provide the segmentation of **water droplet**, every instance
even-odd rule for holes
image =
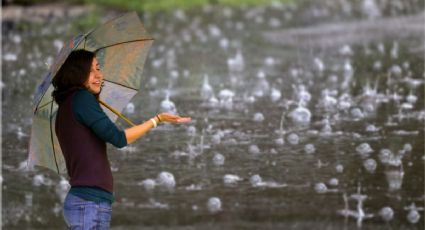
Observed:
[[[156,181],[158,185],[164,187],[168,189],[174,188],[176,184],[173,174],[172,174],[168,172],[161,172],[158,176]]]
[[[415,224],[419,222],[420,218],[420,213],[419,215],[418,211],[414,210],[413,210],[409,211],[409,212],[407,216],[407,219],[410,223]]]
[[[249,148],[249,153],[255,155],[260,154],[260,150],[258,146],[256,145],[251,145]]]
[[[370,158],[366,160],[363,163],[364,168],[370,173],[374,173],[377,167],[377,164],[375,160]]]
[[[372,151],[373,153],[373,150],[368,143],[364,143],[360,144],[360,145],[356,147],[356,151],[360,154],[360,156],[364,158],[369,156]]]
[[[260,122],[264,121],[264,119],[265,119],[263,114],[259,112],[257,113],[255,113],[253,119],[253,121],[261,123]]]
[[[328,182],[329,185],[334,186],[338,186],[339,182],[340,181],[336,178],[331,178]]]
[[[214,213],[221,211],[222,205],[221,200],[217,197],[213,197],[209,198],[209,199],[207,203],[207,207],[209,211],[209,212]]]
[[[256,174],[250,177],[250,182],[252,186],[258,186],[261,182],[262,184],[262,177],[261,179],[260,175]]]
[[[242,178],[238,177],[240,176],[229,174],[227,174],[223,176],[223,183],[226,185],[232,185],[237,183],[237,182],[242,180]]]
[[[390,207],[385,207],[380,210],[379,214],[384,221],[388,221],[392,220],[394,216],[394,212],[392,208]]]
[[[288,135],[287,140],[290,144],[295,145],[297,145],[299,142],[299,137],[296,133],[292,133]]]
[[[213,161],[212,159],[214,165],[219,166],[223,165],[225,161],[225,157],[221,154],[219,153],[215,153],[213,159]]]
[[[328,189],[327,190],[327,186],[324,183],[320,182],[321,183],[316,183],[314,189],[317,193],[321,194],[326,193]]]
[[[312,144],[308,144],[304,146],[304,152],[307,154],[314,154],[316,150],[314,145]]]
[[[134,104],[130,102],[126,107],[125,109],[126,113],[131,114],[133,114],[135,110],[135,106]]]
[[[154,189],[156,185],[156,184],[155,180],[151,179],[146,179],[137,184],[141,186],[145,189],[145,190],[150,191]]]
[[[338,164],[335,168],[338,173],[343,173],[344,169],[344,166],[340,164]]]

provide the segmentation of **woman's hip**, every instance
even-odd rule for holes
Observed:
[[[111,218],[112,211],[111,204],[107,202],[97,202],[93,201],[85,200],[75,195],[68,193],[65,199],[63,212],[66,223],[69,229],[109,229],[109,225]]]

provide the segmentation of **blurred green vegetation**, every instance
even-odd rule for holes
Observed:
[[[146,0],[142,1],[134,0],[65,0],[7,0],[2,3],[10,4],[27,5],[31,5],[49,3],[59,3],[61,2],[71,4],[93,4],[97,6],[108,7],[117,9],[128,10],[133,10],[141,12],[146,11],[163,11],[172,10],[178,8],[184,9],[188,9],[205,5],[210,4],[215,5],[238,6],[249,6],[271,4],[275,2],[280,3],[287,3],[294,2],[294,0]]]
[[[182,1],[172,0],[148,0],[142,1],[120,0],[84,0],[85,3],[90,3],[98,5],[124,9],[128,10],[145,11],[151,11],[172,10],[178,8],[184,9],[188,9],[205,5],[209,4],[218,5],[236,6],[251,5],[255,5],[270,4],[274,2],[278,2],[285,3],[291,2],[294,0],[186,0]]]
[[[72,23],[71,30],[72,33],[75,34],[81,33],[82,31],[87,32],[90,28],[94,28],[100,24],[101,23],[101,19],[102,11],[101,13],[99,9],[96,9],[89,14],[85,14],[80,17]]]

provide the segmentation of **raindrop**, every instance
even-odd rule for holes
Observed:
[[[125,109],[126,113],[131,114],[133,114],[135,110],[135,108],[134,104],[130,102],[126,107]]]
[[[299,137],[296,133],[292,133],[288,135],[287,140],[290,144],[295,145],[297,145],[299,142]]]
[[[164,187],[168,189],[174,188],[176,184],[173,174],[172,174],[168,172],[161,172],[158,176],[156,181],[158,185]]]
[[[156,184],[155,180],[151,179],[146,179],[137,184],[141,186],[145,189],[145,190],[150,191],[154,189],[156,185]]]
[[[48,186],[52,184],[52,181],[48,178],[44,177],[44,175],[40,174],[38,174],[33,177],[33,185],[39,187],[37,186],[46,185]]]
[[[67,193],[69,190],[71,186],[67,180],[65,178],[61,177],[61,179],[59,183],[57,184],[55,189],[57,194],[63,203],[66,197]]]
[[[270,95],[270,99],[272,102],[276,102],[281,98],[281,94],[280,90],[276,89],[277,88],[272,88],[271,91]]]
[[[238,50],[236,55],[235,58],[228,58],[227,62],[229,70],[232,72],[232,71],[236,72],[240,72],[243,71],[245,63],[244,64],[244,59],[242,54],[240,50]]]
[[[375,160],[370,158],[366,160],[363,163],[364,168],[370,173],[374,173],[377,167],[377,164]]]
[[[16,61],[17,59],[17,55],[13,53],[7,53],[3,55],[3,60],[8,61]]]
[[[417,96],[412,94],[412,93],[411,91],[407,97],[406,96],[406,101],[411,104],[412,104],[412,105],[416,103],[417,99]]]
[[[223,183],[226,185],[233,185],[237,183],[238,181],[242,181],[242,178],[238,177],[240,176],[229,174],[227,174],[223,176]]]
[[[212,135],[211,139],[211,143],[216,145],[221,143],[221,135],[217,133],[213,135]]]
[[[381,13],[378,6],[375,1],[376,0],[363,0],[362,6],[362,10],[363,14],[367,16],[370,19],[372,19],[380,17]]]
[[[331,178],[328,182],[329,185],[334,186],[338,186],[339,182],[340,181],[336,178]]]
[[[13,38],[11,38],[14,43],[17,44],[21,43],[22,39],[20,35],[16,34],[11,37]]]
[[[221,40],[220,38],[219,45],[221,48],[226,50],[227,48],[228,50],[229,44],[229,40],[226,38],[222,38]]]
[[[203,100],[207,100],[213,97],[214,95],[213,89],[209,83],[208,79],[208,75],[206,73],[204,76],[204,81],[201,90],[201,97]]]
[[[268,94],[270,89],[269,83],[268,82],[266,78],[266,76],[264,72],[260,70],[257,74],[257,80],[254,87],[253,92],[254,96],[258,97],[262,97]]]
[[[165,112],[173,114],[177,114],[177,110],[175,105],[174,102],[170,101],[169,98],[169,93],[167,93],[166,97],[160,104],[160,110],[161,112]]]
[[[373,151],[373,150],[368,143],[364,143],[360,144],[360,145],[356,147],[356,151],[360,154],[360,156],[364,158],[369,156]]]
[[[381,162],[381,163],[386,164],[391,160],[393,153],[388,149],[382,149],[379,154],[379,158]]]
[[[207,203],[207,207],[209,211],[209,212],[214,213],[221,211],[222,205],[221,200],[217,197],[213,197],[209,198],[209,199]]]
[[[419,222],[421,216],[420,215],[418,211],[422,211],[425,209],[422,207],[416,207],[415,203],[412,203],[412,204],[404,208],[405,210],[409,210],[409,212],[407,216],[407,219],[410,223],[415,224]]]
[[[311,113],[307,108],[300,106],[298,107],[289,113],[289,117],[296,125],[300,125],[300,126],[309,124],[311,119]]]
[[[225,159],[225,158],[222,154],[218,153],[215,153],[212,160],[214,165],[219,166],[224,165]]]
[[[402,68],[401,67],[397,65],[393,65],[390,69],[389,71],[396,76],[401,76],[402,72]]]
[[[272,66],[275,65],[276,62],[274,58],[272,57],[267,57],[264,62],[266,62],[264,63],[268,66]]]
[[[273,28],[279,28],[281,25],[281,21],[277,18],[271,18],[269,21],[269,26]]]
[[[325,67],[323,61],[321,59],[316,57],[315,59],[314,57],[314,62],[315,70],[316,68],[318,72],[321,73],[325,70]]]
[[[284,145],[284,143],[285,143],[283,138],[279,138],[275,139],[275,144],[278,145]]]
[[[255,155],[256,155],[260,154],[260,150],[258,146],[256,145],[250,145],[249,149],[249,153]]]
[[[369,132],[376,132],[380,130],[374,125],[372,124],[369,124],[368,126],[367,124],[366,131]]]
[[[344,46],[340,48],[339,53],[344,56],[350,56],[354,53],[353,52],[350,46],[348,45],[344,45]]]
[[[402,184],[404,175],[404,171],[401,169],[392,169],[385,171],[385,173],[387,181],[389,188],[390,191],[396,191],[401,189]]]
[[[59,52],[61,48],[62,48],[64,43],[62,43],[64,42],[58,39],[55,39],[53,42],[53,44],[57,51]]]
[[[397,59],[398,57],[398,55],[399,51],[398,53],[399,47],[398,42],[394,41],[393,44],[392,48],[390,52],[392,60],[393,59]]]
[[[328,189],[327,190],[327,186],[324,183],[320,182],[321,183],[316,183],[314,189],[317,193],[321,194],[326,193]]]
[[[304,147],[304,152],[307,154],[314,154],[316,150],[314,145],[312,144],[306,144]]]
[[[411,223],[414,224],[418,223],[418,222],[420,219],[420,213],[419,215],[418,211],[414,210],[413,210],[409,211],[409,212],[407,216],[407,220]]]
[[[364,115],[361,109],[359,108],[352,108],[350,111],[350,115],[355,119],[360,119],[364,117]]]
[[[406,143],[405,145],[404,143],[403,150],[406,152],[411,152],[412,150],[412,145],[410,143]]]
[[[385,207],[380,210],[379,214],[384,221],[388,221],[392,220],[394,216],[394,212],[392,208],[390,207]]]
[[[263,114],[259,112],[258,112],[254,114],[253,121],[260,123],[261,122],[265,120],[263,119],[265,119]]]
[[[219,103],[222,107],[227,109],[231,109],[233,105],[233,98],[235,94],[233,91],[226,89],[224,89],[220,91],[218,96],[219,98]]]
[[[188,126],[186,131],[189,136],[195,136],[196,134],[196,127],[194,126]]]
[[[256,174],[250,177],[250,181],[251,185],[255,187],[255,186],[259,186],[262,182],[262,177],[261,179],[260,175]]]
[[[335,168],[338,173],[343,173],[344,169],[343,165],[339,164],[335,167]]]
[[[375,61],[373,65],[373,69],[376,71],[380,71],[382,68],[382,62],[378,60],[376,61]]]
[[[33,203],[33,193],[29,192],[26,192],[25,195],[25,205],[28,207],[32,207]]]

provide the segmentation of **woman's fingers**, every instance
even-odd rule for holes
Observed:
[[[182,117],[175,115],[167,113],[161,113],[160,115],[161,121],[170,122],[179,123],[183,123],[191,121],[191,118],[189,117]]]
[[[179,117],[176,121],[179,123],[183,123],[191,121],[191,118],[189,117]]]

